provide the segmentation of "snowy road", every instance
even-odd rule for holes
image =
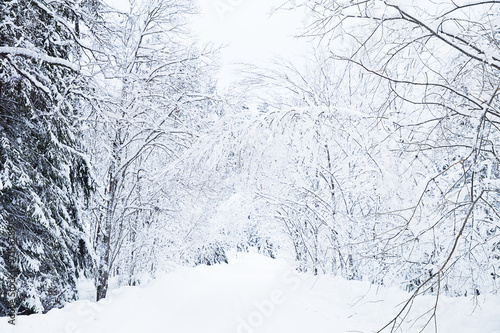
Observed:
[[[233,258],[229,264],[180,269],[144,287],[126,287],[113,291],[110,297],[98,303],[79,301],[43,315],[17,317],[17,326],[7,325],[7,318],[0,318],[0,332],[5,333],[81,333],[118,332],[122,333],[153,332],[184,333],[250,333],[267,332],[272,333],[373,332],[385,325],[397,311],[397,305],[409,296],[396,289],[382,288],[378,290],[366,283],[348,281],[333,277],[316,277],[297,273],[285,262],[266,258],[256,254],[240,254],[240,258]],[[500,307],[500,297],[490,296],[486,298],[480,297],[474,311],[473,298],[442,298],[438,310],[438,332],[469,333],[473,332],[490,333],[500,332],[500,320],[497,312]],[[435,298],[426,297],[417,301],[409,318],[414,318],[432,307]],[[400,332],[419,332],[424,319],[416,323],[407,322]],[[424,332],[434,332],[434,326],[430,325]]]

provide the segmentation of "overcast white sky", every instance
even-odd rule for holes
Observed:
[[[268,63],[277,57],[288,59],[300,57],[304,54],[306,47],[304,40],[295,38],[299,33],[307,18],[298,11],[273,10],[281,5],[286,0],[198,0],[202,13],[194,20],[195,30],[199,35],[201,42],[212,42],[216,45],[226,45],[221,52],[221,86],[229,85],[233,76],[238,74],[232,71],[234,63],[246,63],[259,64]],[[117,8],[127,11],[129,4],[128,0],[103,0],[107,3]]]
[[[297,11],[275,11],[274,9],[280,6],[284,0],[199,0],[202,13],[196,20],[195,27],[204,42],[212,41],[216,44],[226,45],[221,54],[222,67],[221,80],[221,86],[229,84],[234,73],[232,64],[241,62],[259,64],[271,62],[275,57],[282,57],[286,59],[299,57],[304,54],[306,46],[304,41],[296,38],[306,19],[304,15]]]
[[[296,11],[277,11],[273,10],[282,4],[283,0],[199,0],[202,12],[201,17],[197,20],[196,24],[203,39],[230,45],[224,55],[229,59],[250,61],[270,57],[277,54],[284,55],[290,54],[295,55],[301,52],[302,43],[292,36],[299,34],[298,30],[305,18]]]

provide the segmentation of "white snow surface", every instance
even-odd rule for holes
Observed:
[[[97,303],[83,300],[72,303],[61,309],[54,309],[45,314],[17,317],[16,326],[7,324],[8,318],[0,318],[0,332],[7,333],[50,333],[118,332],[122,333],[153,332],[184,333],[199,333],[316,332],[374,332],[384,326],[400,309],[400,304],[410,295],[396,288],[378,287],[364,282],[348,281],[334,276],[317,276],[296,273],[291,264],[284,261],[267,258],[254,253],[240,254],[231,256],[229,264],[178,269],[144,286],[136,287],[124,287],[111,291],[109,297]],[[475,332],[487,333],[500,332],[499,296],[488,296],[452,298],[441,296],[437,313],[438,332],[466,333]],[[409,317],[398,332],[419,332],[428,317],[415,320],[434,305],[435,297],[425,296],[416,300]],[[422,332],[435,332],[434,321]]]

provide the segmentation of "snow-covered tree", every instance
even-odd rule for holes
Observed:
[[[212,97],[211,82],[205,71],[211,62],[209,58],[210,50],[199,48],[187,38],[186,22],[193,9],[189,1],[131,1],[129,13],[109,11],[106,26],[96,47],[101,52],[89,66],[95,73],[96,79],[88,121],[88,144],[92,152],[98,186],[90,217],[93,222],[94,244],[99,260],[97,283],[97,299],[105,298],[110,274],[126,276],[129,284],[135,284],[140,274],[154,275],[159,260],[158,249],[164,243],[158,230],[162,225],[164,214],[173,208],[158,188],[165,180],[157,177],[157,172],[178,156],[180,151],[189,145],[193,137],[193,131],[209,113]]]
[[[403,220],[398,229],[382,231],[379,237],[387,238],[385,249],[406,248],[405,255],[393,262],[406,276],[414,297],[422,292],[445,291],[454,295],[498,291],[498,202],[499,198],[498,177],[498,106],[499,42],[498,33],[500,1],[400,1],[396,0],[352,2],[353,1],[326,1],[288,2],[293,6],[306,7],[316,19],[305,35],[321,36],[320,43],[329,50],[331,58],[337,60],[338,66],[350,68],[340,81],[353,92],[349,95],[356,100],[374,101],[370,111],[387,130],[387,140],[394,142],[399,155],[394,164],[404,159],[412,166],[402,176],[407,179],[413,178],[419,183],[412,199],[402,207],[395,207]],[[392,330],[396,328],[413,297],[391,323]]]
[[[17,291],[16,305],[21,313],[43,312],[77,298],[76,280],[80,273],[92,267],[87,245],[88,241],[80,215],[81,204],[89,197],[91,190],[88,160],[82,152],[79,124],[79,103],[74,94],[75,89],[84,84],[79,73],[79,30],[86,12],[92,9],[69,1],[22,1],[2,1],[0,6],[0,229],[1,250],[0,275],[2,294],[0,301],[0,314],[5,315],[7,310],[6,292],[7,280],[15,280]],[[14,249],[10,248],[9,238],[13,238]],[[9,251],[16,255],[9,256]]]

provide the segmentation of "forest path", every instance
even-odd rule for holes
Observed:
[[[285,261],[270,259],[251,252],[231,258],[229,264],[179,269],[160,278],[145,286],[120,288],[111,292],[108,298],[97,303],[81,300],[42,315],[22,316],[17,318],[16,326],[9,325],[6,318],[0,318],[0,332],[5,333],[116,333],[144,333],[155,332],[178,333],[256,333],[260,332],[279,333],[315,333],[372,332],[385,325],[397,311],[399,304],[409,295],[395,288],[381,288],[362,282],[350,281],[330,276],[317,277],[307,274],[299,274]],[[500,333],[500,318],[497,313],[500,308],[500,296],[479,296],[475,310],[472,298],[441,298],[438,313],[439,332],[469,333],[473,332],[490,333]],[[426,296],[416,301],[410,318],[415,318],[433,306],[435,298]],[[401,331],[406,333],[419,332],[425,320],[421,319],[412,327],[407,323]],[[434,326],[430,325],[424,332],[434,332]]]

